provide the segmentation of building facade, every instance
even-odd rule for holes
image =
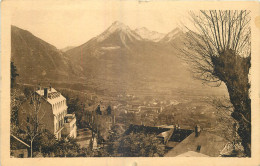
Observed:
[[[65,133],[69,133],[70,135],[71,131],[67,132],[68,130],[72,129],[73,131],[71,132],[75,132],[76,128],[75,126],[76,124],[76,118],[75,116],[71,116],[71,114],[67,114],[67,107],[66,98],[63,96],[53,88],[50,85],[50,87],[42,89],[40,88],[32,94],[32,95],[31,99],[26,101],[23,105],[21,110],[19,111],[18,116],[18,122],[21,129],[25,130],[32,121],[31,119],[35,119],[35,114],[37,117],[38,123],[41,128],[47,130],[55,135],[57,139],[60,139]],[[39,103],[35,104],[36,99]],[[65,121],[65,119],[70,119],[70,120]],[[76,137],[76,134],[73,134],[74,137]],[[61,132],[65,130],[67,131],[66,132]],[[38,110],[37,108],[36,110],[36,108],[38,104]],[[71,128],[71,126],[74,126],[74,128]],[[35,111],[37,110],[37,113]]]
[[[30,149],[30,145],[29,145],[20,139],[15,136],[11,134],[10,141],[10,157],[13,158],[11,157],[18,158],[27,158],[29,153],[28,152],[29,147]]]

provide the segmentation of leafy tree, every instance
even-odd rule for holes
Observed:
[[[75,157],[79,155],[80,150],[80,146],[79,146],[74,138],[70,138],[71,137],[67,138],[62,138],[62,139],[58,141],[56,148],[55,154],[57,155],[55,156],[62,157]]]
[[[15,65],[14,66],[14,62],[11,62],[11,88],[13,88],[15,84],[16,77],[20,75],[17,73],[17,69]]]
[[[86,126],[85,122],[86,123],[83,118],[86,113],[84,109],[85,105],[81,102],[78,96],[72,96],[68,94],[70,93],[63,93],[63,94],[66,99],[68,108],[67,111],[69,114],[74,113],[75,113],[75,114],[77,121],[77,123],[76,121],[78,127],[81,128],[87,127]]]
[[[125,130],[126,129],[123,129],[121,125],[114,125],[109,132],[109,138],[106,142],[106,146],[102,149],[101,150],[101,156],[108,156],[110,157],[115,156],[113,157],[119,156],[119,155],[116,148],[116,143],[119,139],[124,134]]]
[[[251,64],[251,45],[250,12],[245,10],[238,11],[236,10],[222,10],[218,11],[214,10],[208,11],[201,11],[198,13],[191,13],[191,17],[196,29],[188,28],[187,36],[184,44],[186,47],[180,50],[185,56],[185,60],[189,61],[193,66],[194,76],[199,79],[212,86],[219,86],[222,82],[226,85],[229,95],[229,99],[233,106],[233,110],[231,116],[236,120],[239,125],[237,132],[241,139],[244,148],[244,152],[247,156],[251,156],[251,100],[249,96],[250,83],[248,77]]]
[[[53,155],[54,157],[54,153],[56,149],[57,143],[58,141],[56,139],[54,134],[52,134],[48,131],[44,131],[38,135],[35,140],[34,143],[33,151],[40,151],[43,155],[44,156],[51,156]]]
[[[113,156],[122,157],[156,157],[163,156],[165,151],[165,147],[163,143],[153,134],[137,133],[131,133],[128,135],[120,136],[118,140],[114,141],[112,146],[108,146],[105,154],[109,154]]]
[[[68,112],[69,113],[73,113],[78,111],[81,110],[79,98],[77,97],[75,98],[67,98]]]
[[[20,89],[16,88],[12,88],[11,91],[11,125],[17,125],[18,121],[18,110],[19,110],[21,105],[25,100],[25,98],[23,94]]]
[[[156,135],[140,133],[131,133],[131,134],[121,138],[119,142],[119,147],[118,150],[120,151],[118,152],[123,154],[123,156],[129,156],[138,157],[136,156],[150,157],[163,156],[164,152],[164,146],[156,136]]]
[[[15,80],[17,76],[19,76],[19,74],[17,72],[16,65],[15,67],[14,62],[11,62],[11,132],[17,134],[17,130],[18,130],[17,126],[16,126],[18,122],[18,111],[21,105],[24,100],[24,97],[22,93],[18,88],[14,88],[15,84]]]

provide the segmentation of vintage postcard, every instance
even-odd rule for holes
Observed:
[[[74,1],[70,0],[38,1],[4,0],[1,4],[1,72],[2,79],[1,96],[1,162],[2,166],[21,165],[91,165],[118,165],[122,166],[163,165],[243,165],[260,166],[260,144],[259,79],[260,51],[259,47],[260,21],[259,2],[236,2],[152,1],[124,1],[116,0],[102,1],[84,0]]]

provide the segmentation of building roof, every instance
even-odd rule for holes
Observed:
[[[24,145],[30,148],[30,145],[29,145],[23,141],[12,134],[11,135],[12,137],[19,142]]]
[[[185,139],[177,145],[164,156],[167,157],[173,157],[177,156],[186,152],[193,151],[201,153],[212,157],[216,157],[220,155],[220,153],[228,142],[227,140],[221,137],[211,133],[205,131],[201,131],[201,132],[198,137],[195,137],[195,132],[194,132],[191,134]]]
[[[63,96],[53,88],[48,88],[47,93],[48,91],[48,98],[46,100],[48,103],[53,104],[66,100],[67,99]],[[43,97],[44,95],[44,89],[39,89],[41,90],[37,90],[36,93],[41,96]]]
[[[174,128],[171,129],[167,131],[165,131],[157,135],[158,137],[162,137],[164,139],[164,143],[167,143],[168,141],[171,137],[174,131]]]
[[[210,157],[204,154],[192,151],[188,151],[188,152],[183,153],[175,157]]]
[[[171,132],[170,130],[163,132],[157,135],[157,136],[165,138],[169,136]]]
[[[180,143],[178,142],[172,141],[168,141],[166,144],[166,146],[172,148],[176,146],[176,145]]]

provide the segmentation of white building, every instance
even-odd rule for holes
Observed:
[[[53,88],[50,86],[49,88],[45,88],[43,89],[39,88],[34,94],[40,96],[40,107],[38,112],[39,116],[38,115],[42,127],[55,135],[57,139],[59,139],[63,136],[68,137],[66,136],[76,137],[76,129],[77,131],[76,122],[76,118],[74,114],[67,114],[67,108],[66,98],[63,96]],[[19,119],[19,124],[21,128],[26,129],[27,123],[29,123],[30,119],[32,116],[33,110],[31,105],[32,105],[30,100],[28,100],[24,103],[23,107],[24,109],[18,113]]]

